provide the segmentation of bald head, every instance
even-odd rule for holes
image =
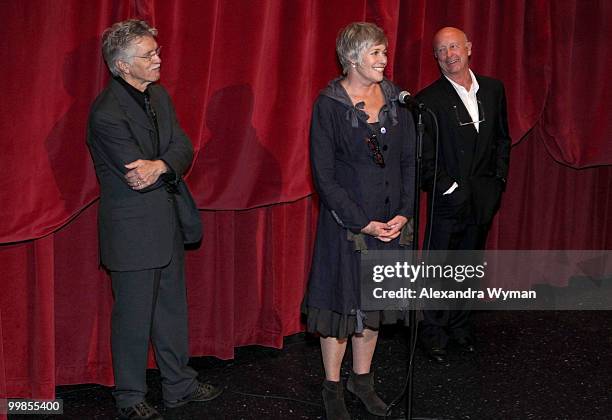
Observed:
[[[464,32],[459,29],[452,27],[444,27],[435,34],[433,40],[433,47],[434,57],[437,61],[441,71],[444,75],[455,81],[464,80],[469,76],[469,58],[471,54],[471,43]]]
[[[465,43],[469,42],[467,35],[464,32],[457,28],[451,27],[443,27],[434,35],[433,42],[434,53],[436,49],[436,45],[440,39],[444,39],[448,37],[457,38],[461,38]]]

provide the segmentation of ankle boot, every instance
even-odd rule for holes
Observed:
[[[369,413],[378,416],[385,416],[386,414],[387,406],[376,393],[373,387],[373,372],[362,374],[356,374],[352,371],[347,384],[347,390],[359,398],[366,408]]]
[[[322,387],[322,395],[325,407],[326,415],[327,420],[350,420],[350,417],[345,405],[343,391],[342,383],[325,380]]]

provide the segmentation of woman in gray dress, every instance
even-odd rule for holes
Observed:
[[[397,101],[399,89],[383,76],[387,61],[387,39],[381,28],[369,23],[351,23],[339,33],[335,44],[344,75],[332,81],[318,96],[313,110],[310,138],[311,161],[314,181],[320,200],[320,211],[308,289],[304,302],[308,331],[319,335],[325,374],[322,393],[328,419],[350,419],[344,403],[340,369],[349,338],[352,344],[353,368],[346,388],[358,397],[372,414],[384,417],[387,406],[373,390],[373,374],[370,369],[380,323],[389,320],[388,312],[365,312],[360,309],[359,252],[368,249],[398,249],[408,230],[407,224],[413,213],[414,193],[414,151],[415,137],[412,117]]]

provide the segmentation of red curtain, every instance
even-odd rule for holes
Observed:
[[[284,336],[300,330],[299,306],[307,278],[316,214],[308,163],[307,144],[311,105],[318,91],[339,72],[333,44],[338,30],[351,21],[366,20],[378,23],[388,32],[390,55],[387,75],[413,93],[439,77],[431,52],[431,36],[441,25],[463,27],[473,42],[472,69],[505,81],[514,146],[508,188],[490,235],[489,247],[505,249],[607,249],[612,243],[609,216],[612,212],[610,199],[612,148],[605,135],[612,129],[606,106],[611,102],[608,74],[611,4],[606,1],[386,1],[196,1],[108,0],[96,2],[38,0],[3,2],[0,18],[0,57],[2,64],[0,115],[3,128],[0,187],[0,265],[3,275],[0,296],[0,395],[51,397],[57,384],[93,382],[112,385],[109,339],[111,292],[107,274],[99,268],[96,232],[97,187],[84,136],[89,106],[108,78],[99,50],[100,32],[115,21],[131,17],[145,17],[160,30],[159,43],[164,46],[162,82],[173,94],[179,117],[197,152],[188,179],[202,213],[206,234],[202,247],[187,254],[191,353],[231,359],[235,345],[258,344],[279,347]]]

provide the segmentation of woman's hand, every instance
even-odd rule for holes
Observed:
[[[361,230],[362,233],[372,236],[377,237],[383,234],[387,231],[389,227],[386,223],[376,221],[372,221]]]
[[[396,238],[401,234],[401,230],[408,220],[405,216],[397,215],[386,223],[387,227],[383,233],[376,238],[384,242],[388,242]]]
[[[385,223],[376,221],[372,221],[360,231],[363,233],[375,237],[384,242],[389,242],[400,235],[402,227],[407,223],[408,219],[400,214]]]

